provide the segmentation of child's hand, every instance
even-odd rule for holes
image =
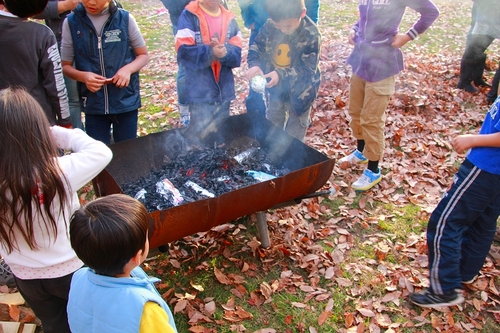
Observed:
[[[119,88],[127,87],[129,85],[130,81],[131,71],[125,66],[121,68],[117,71],[117,72],[112,78],[112,83],[113,83]]]
[[[404,46],[405,44],[411,40],[411,38],[409,35],[405,34],[396,34],[391,45],[392,47],[396,48],[400,48]]]
[[[61,14],[61,12],[70,11],[76,8],[76,7],[80,2],[80,0],[63,0],[65,1],[60,1],[60,3],[58,3],[58,9]]]
[[[225,46],[220,44],[218,44],[212,48],[215,56],[216,58],[220,59],[226,56],[227,54],[227,50]]]
[[[219,41],[218,38],[212,38],[210,42],[210,45],[212,48],[219,45]]]
[[[100,75],[96,74],[92,72],[85,72],[85,76],[84,81],[83,81],[88,89],[92,92],[96,92],[105,84],[106,84],[107,79],[104,77]]]
[[[356,44],[355,39],[356,35],[356,31],[353,29],[351,29],[348,36],[348,40],[349,44],[354,45]]]
[[[279,77],[278,73],[275,71],[273,71],[263,76],[267,79],[269,78],[271,80],[266,80],[269,82],[266,84],[266,88],[270,88],[278,84],[279,80],[280,80]]]
[[[474,135],[460,135],[454,138],[452,143],[454,148],[458,153],[462,153],[466,151],[471,148],[472,148],[473,144]]]
[[[264,75],[263,72],[259,66],[255,66],[250,68],[245,72],[245,77],[250,81],[254,76],[259,75]]]

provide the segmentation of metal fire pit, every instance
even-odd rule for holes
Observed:
[[[147,175],[163,166],[166,160],[172,160],[190,144],[202,144],[208,147],[223,144],[229,145],[245,136],[255,140],[275,158],[281,166],[292,171],[284,176],[231,191],[216,197],[195,201],[163,210],[157,210],[149,213],[151,220],[150,231],[150,247],[155,248],[198,232],[207,231],[216,226],[256,212],[261,212],[288,202],[300,202],[301,197],[309,195],[322,187],[330,177],[334,165],[334,161],[289,135],[264,118],[256,115],[244,114],[225,118],[213,123],[201,133],[190,133],[190,128],[165,131],[110,145],[113,155],[112,161],[93,181],[96,196],[103,196],[122,192],[121,186]],[[260,225],[261,239],[263,232]]]

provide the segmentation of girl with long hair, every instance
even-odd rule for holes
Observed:
[[[0,253],[13,272],[18,289],[28,304],[42,322],[44,332],[70,332],[67,320],[66,308],[71,278],[74,272],[83,265],[72,249],[69,238],[69,223],[71,215],[81,206],[76,192],[99,173],[111,160],[112,154],[109,148],[104,144],[91,138],[79,129],[68,129],[57,126],[51,127],[45,114],[38,102],[23,88],[7,88],[0,91]],[[69,152],[61,157],[61,150]]]

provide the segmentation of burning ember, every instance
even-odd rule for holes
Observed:
[[[242,146],[235,148],[223,145],[212,148],[206,147],[192,147],[186,152],[182,153],[156,170],[134,182],[127,183],[122,186],[123,192],[143,202],[149,212],[165,209],[203,199],[212,198],[231,191],[287,174],[291,170],[279,167],[267,151],[259,146],[255,140],[250,145]]]

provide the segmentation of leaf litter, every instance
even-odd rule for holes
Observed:
[[[392,219],[393,212],[384,210],[380,204],[402,207],[411,204],[421,207],[417,219],[426,221],[464,157],[453,150],[449,142],[453,136],[466,132],[477,132],[488,108],[483,92],[474,95],[455,89],[461,54],[451,51],[452,47],[445,47],[438,53],[430,53],[416,41],[404,51],[406,68],[398,77],[396,91],[388,107],[386,126],[386,146],[382,163],[384,178],[376,188],[358,195],[349,187],[358,175],[358,171],[336,167],[325,188],[334,187],[337,193],[326,200],[322,197],[303,200],[302,204],[266,212],[272,246],[264,250],[244,222],[234,221],[206,232],[191,235],[171,244],[167,255],[148,261],[144,266],[154,275],[163,277],[161,288],[176,317],[186,316],[190,332],[218,332],[222,326],[232,332],[248,332],[244,324],[256,319],[247,306],[257,309],[267,304],[273,305],[275,295],[288,293],[295,296],[289,306],[309,311],[323,303],[323,308],[314,310],[318,317],[315,325],[307,326],[289,314],[284,319],[291,332],[319,332],[328,326],[337,303],[332,294],[338,288],[342,289],[353,308],[346,306],[343,318],[337,319],[338,332],[400,332],[404,329],[422,333],[427,325],[440,332],[480,332],[488,315],[493,319],[500,330],[500,295],[498,289],[500,271],[493,261],[487,259],[478,279],[464,289],[465,303],[455,307],[436,310],[423,310],[408,304],[407,297],[409,292],[428,286],[425,234],[410,234],[401,243],[378,229],[379,222]],[[345,43],[344,32],[329,28],[326,24],[322,26],[323,40],[320,68],[323,76],[319,94],[312,111],[312,123],[306,135],[306,144],[337,160],[354,148],[354,141],[349,128],[348,102],[350,69],[345,62],[352,48]],[[139,126],[140,136],[158,130],[178,127],[175,76],[177,69],[173,48],[163,45],[150,52],[152,60],[142,72],[153,79],[143,83],[143,100],[158,107],[158,113],[140,115],[152,121],[157,129]],[[228,287],[232,296],[223,301],[210,298],[199,299],[198,294],[211,294],[200,283],[192,281],[197,274],[213,274],[214,281]],[[436,28],[443,26],[450,15],[468,16],[470,4],[467,0],[452,3],[440,2],[441,17],[435,24]],[[232,111],[235,115],[244,112],[244,100],[248,87],[243,75],[246,64],[243,59],[242,67],[235,70],[237,96]],[[150,17],[161,10],[161,2],[146,0],[147,6],[133,9],[134,15]],[[352,257],[351,251],[363,244],[374,248],[374,258]],[[252,290],[244,278],[261,276],[267,272],[278,272],[275,278],[262,281]],[[167,15],[159,15],[156,21],[160,30],[171,31]],[[255,333],[272,333],[278,331],[263,320]],[[184,285],[177,282],[175,274],[181,267],[190,281]],[[463,35],[446,37],[463,43],[468,22],[464,21],[461,28]],[[80,200],[85,203],[93,189],[88,186],[81,191]],[[11,320],[21,320],[17,308],[7,309]],[[333,212],[326,202],[342,199],[341,205]],[[406,319],[404,323],[391,321],[394,314]],[[356,234],[360,227],[365,233],[361,238]],[[255,222],[255,216],[250,216],[248,224]],[[395,256],[398,260],[387,260],[388,256]],[[34,316],[24,316],[33,322]],[[447,38],[441,45],[450,44]],[[489,62],[490,69],[497,65]]]

